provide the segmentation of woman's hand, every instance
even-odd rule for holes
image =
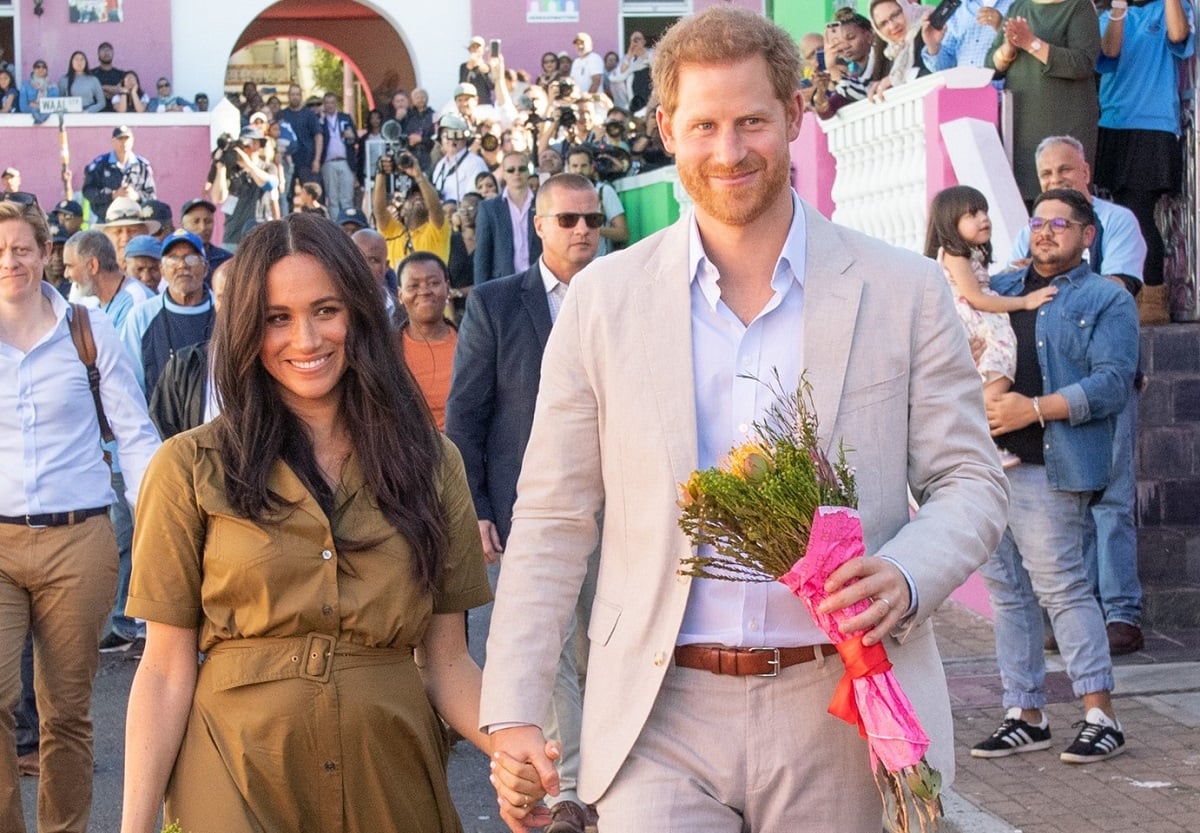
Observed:
[[[1032,42],[1037,39],[1031,30],[1026,17],[1015,17],[1008,20],[1005,24],[1005,37],[1007,42],[1018,51],[1026,51]]]
[[[881,80],[870,85],[868,89],[868,99],[872,102],[881,104],[884,100],[884,92],[892,87],[893,83],[890,77]]]

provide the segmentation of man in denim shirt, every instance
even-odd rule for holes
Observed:
[[[1050,189],[1038,195],[1032,220],[1031,263],[1027,270],[996,276],[991,285],[1001,294],[1022,295],[1048,285],[1058,286],[1057,297],[1036,310],[1010,314],[1017,342],[1017,371],[1012,390],[987,402],[988,422],[997,441],[1020,457],[1023,464],[1007,471],[1012,492],[1008,527],[1000,546],[981,570],[996,614],[996,640],[1007,714],[999,729],[971,750],[974,757],[998,757],[1050,747],[1052,737],[1042,710],[1045,704],[1042,606],[1048,611],[1076,695],[1082,698],[1086,714],[1080,733],[1059,758],[1068,763],[1092,763],[1124,751],[1124,735],[1112,709],[1113,674],[1103,615],[1090,587],[1083,555],[1084,527],[1090,501],[1109,483],[1115,420],[1130,394],[1136,363],[1138,331],[1136,306],[1129,292],[1093,273],[1082,257],[1095,235],[1096,216],[1087,198],[1073,189]]]

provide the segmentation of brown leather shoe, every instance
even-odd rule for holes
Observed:
[[[546,827],[545,833],[584,833],[588,823],[588,814],[584,807],[574,801],[564,800],[555,804],[551,810],[552,821],[550,825]]]
[[[1130,654],[1140,650],[1144,647],[1144,639],[1141,627],[1120,621],[1115,621],[1107,624],[1106,628],[1110,654],[1114,656]]]
[[[1048,630],[1044,638],[1044,651],[1051,653],[1059,653],[1059,647],[1053,632]]]
[[[17,768],[20,776],[25,776],[38,777],[40,773],[40,767],[39,750],[34,751],[21,755],[17,757]]]

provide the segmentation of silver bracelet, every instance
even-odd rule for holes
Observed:
[[[1041,428],[1045,429],[1045,422],[1042,411],[1040,407],[1039,398],[1035,396],[1032,400],[1033,407],[1037,417],[1038,422]]]

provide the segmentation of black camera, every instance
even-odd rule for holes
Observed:
[[[574,90],[574,82],[569,78],[561,78],[558,82],[559,98],[566,98],[570,97]]]
[[[559,115],[557,120],[562,128],[572,128],[577,122],[577,115],[574,107],[569,105],[565,105],[558,108]]]
[[[410,153],[402,150],[395,158],[397,166],[402,169],[409,169],[417,165],[415,157]]]
[[[500,145],[500,139],[492,134],[484,134],[480,139],[481,148],[488,153],[496,151]]]
[[[238,164],[239,158],[237,152],[238,148],[245,150],[245,144],[238,138],[229,133],[221,133],[216,140],[216,148],[213,154],[214,161],[224,164],[227,169],[235,168]]]

